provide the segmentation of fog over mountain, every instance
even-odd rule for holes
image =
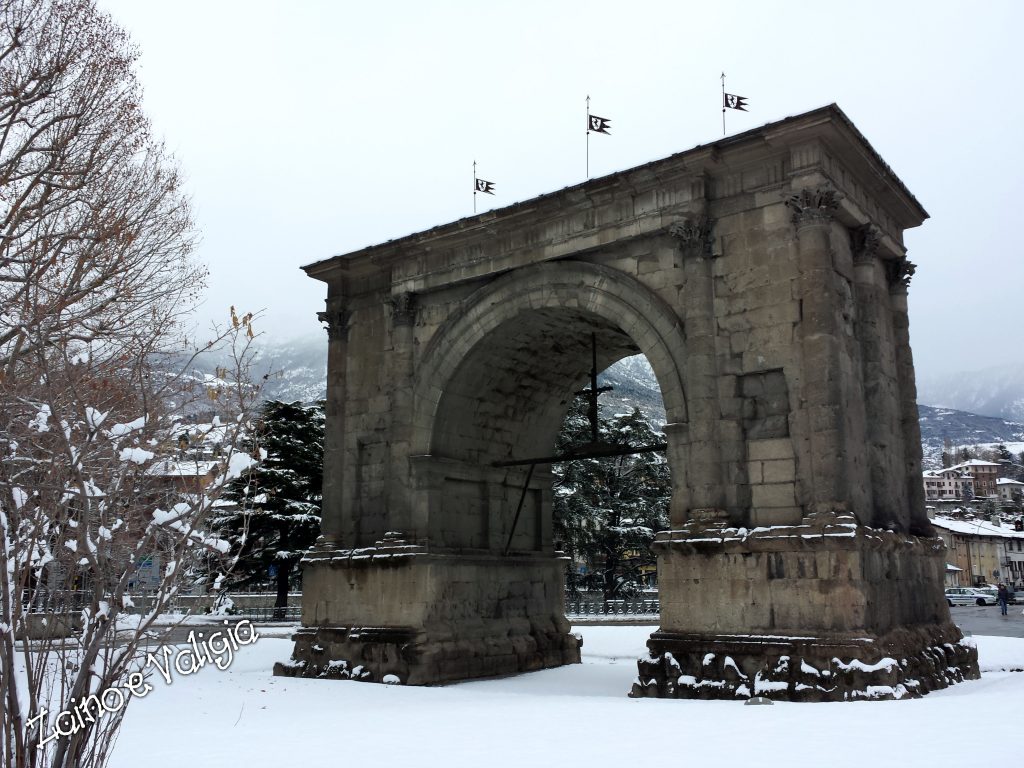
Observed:
[[[285,344],[271,344],[260,347],[253,362],[253,374],[263,379],[264,398],[285,401],[300,400],[306,402],[326,398],[327,344],[326,334],[295,340]]]
[[[1010,363],[972,372],[956,371],[930,376],[919,376],[917,381],[919,402],[939,407],[965,411],[1024,422],[1024,363]]]
[[[941,452],[947,442],[954,449],[965,446],[1024,442],[1024,386],[1024,366],[1008,366],[970,374],[947,375],[919,382],[919,402],[919,410],[925,468],[940,466]],[[313,335],[281,343],[259,340],[251,373],[254,379],[262,380],[266,399],[312,401],[326,396],[327,336]],[[601,396],[602,409],[607,415],[639,407],[649,421],[659,430],[665,423],[665,412],[658,383],[647,360],[639,355],[621,360],[599,375],[600,386],[612,386],[614,390]],[[223,361],[209,354],[203,357],[197,366],[200,371],[213,372]]]

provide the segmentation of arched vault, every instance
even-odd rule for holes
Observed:
[[[599,371],[626,356],[641,353],[649,359],[663,393],[668,421],[685,422],[685,338],[678,315],[655,293],[629,275],[610,267],[573,260],[537,264],[505,275],[467,297],[462,307],[437,330],[422,354],[415,387],[413,452],[470,460],[498,460],[550,454],[569,400],[585,383],[591,367],[592,333],[596,342]],[[494,393],[494,397],[480,398],[481,392]]]

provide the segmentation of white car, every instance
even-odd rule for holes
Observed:
[[[960,605],[976,605],[980,606],[996,604],[995,596],[979,589],[966,587],[946,588],[945,593],[946,600],[949,606]]]
[[[998,589],[997,587],[986,587],[988,586],[976,588],[988,594],[994,602],[997,603]],[[1011,590],[1008,593],[1008,604],[1016,604],[1016,593]]]

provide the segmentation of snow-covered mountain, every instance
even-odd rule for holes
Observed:
[[[1014,421],[1024,422],[1024,363],[1014,363],[972,372],[953,372],[930,376],[919,377],[917,381],[919,402],[925,402],[937,407],[967,411],[974,414],[986,414]]]
[[[309,402],[326,397],[327,347],[326,333],[285,343],[260,345],[253,363],[254,377],[266,377],[263,383],[265,398],[289,402],[297,400]]]
[[[327,345],[326,335],[315,335],[277,343],[258,338],[253,343],[254,354],[248,374],[250,379],[262,386],[264,399],[271,400],[312,402],[324,398],[326,394]],[[192,367],[197,375],[217,375],[217,369],[223,367],[234,369],[227,352],[204,352],[197,357]]]
[[[326,396],[327,339],[325,335],[299,338],[284,342],[269,342],[259,338],[254,344],[256,351],[250,375],[256,382],[262,379],[265,399],[312,401]],[[615,387],[612,392],[602,395],[602,408],[612,412],[619,412],[637,406],[653,424],[659,427],[665,423],[665,414],[658,383],[648,362],[642,355],[622,359],[599,376],[599,385]],[[219,355],[202,355],[196,363],[197,372],[213,374],[218,366],[228,365],[228,361]]]
[[[925,466],[931,468],[939,466],[941,453],[947,440],[952,448],[967,446],[1024,441],[1024,388],[1024,370],[1023,366],[1015,379],[1011,369],[994,369],[988,373],[946,378],[941,382],[922,383],[920,401],[950,403],[949,407],[919,405],[919,410]],[[324,336],[314,335],[282,343],[259,341],[252,372],[254,379],[263,379],[265,397],[269,399],[309,401],[325,397],[327,341]],[[623,359],[600,375],[599,384],[615,388],[602,396],[602,411],[617,414],[637,406],[657,428],[665,424],[665,412],[658,383],[647,360],[640,355]],[[199,370],[211,372],[224,362],[211,356],[200,361]],[[1016,421],[1006,413],[1020,413]],[[978,415],[978,411],[997,414],[993,416]]]
[[[918,404],[921,432],[924,467],[931,469],[941,467],[941,454],[947,442],[952,450],[972,446],[989,446],[1001,443],[1010,444],[1024,441],[1024,424],[997,417],[982,416],[977,414],[953,409],[932,407]]]
[[[598,376],[600,386],[613,386],[612,391],[601,395],[601,408],[607,413],[620,413],[638,407],[650,423],[659,430],[666,422],[665,410],[660,388],[650,365],[643,355],[624,358]]]

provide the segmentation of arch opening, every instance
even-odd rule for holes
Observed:
[[[580,609],[584,604],[623,599],[649,601],[657,599],[657,559],[651,547],[656,534],[668,528],[673,477],[664,451],[645,450],[665,443],[663,399],[648,362],[642,355],[622,359],[596,377],[601,400],[597,421],[599,441],[622,451],[619,455],[601,456],[555,463],[552,514],[557,548],[567,556],[566,598]],[[556,446],[560,455],[586,445],[592,440],[592,413],[588,413],[589,397],[577,398],[568,411]]]
[[[618,360],[641,352],[648,359],[663,394],[667,422],[686,423],[687,408],[684,384],[685,337],[677,315],[659,296],[628,275],[607,267],[568,260],[535,265],[505,276],[473,294],[430,340],[421,358],[415,396],[413,454],[432,454],[464,460],[468,457],[494,456],[496,450],[526,450],[534,447],[517,439],[494,446],[462,446],[457,430],[466,418],[486,418],[495,426],[502,426],[499,413],[477,415],[474,403],[482,390],[505,394],[507,402],[486,404],[489,409],[511,408],[533,388],[564,392],[583,385],[590,367],[590,333],[597,335],[598,367],[603,370]],[[552,370],[540,370],[535,362],[547,354],[558,366]],[[542,409],[535,414],[547,423],[558,409],[551,403],[551,410]],[[549,445],[556,431],[537,437],[541,445]],[[482,386],[493,383],[493,391]]]
[[[654,580],[655,563],[648,550],[655,531],[666,528],[672,481],[665,456],[637,458],[626,454],[606,460],[594,459],[589,467],[594,482],[618,484],[623,500],[593,488],[575,488],[582,495],[572,509],[590,508],[596,517],[579,525],[591,533],[566,542],[566,526],[555,526],[554,486],[566,477],[563,471],[553,472],[550,457],[590,442],[590,429],[566,442],[566,419],[590,383],[593,364],[602,374],[618,361],[640,354],[640,346],[616,322],[592,311],[566,307],[525,308],[497,325],[471,347],[447,382],[436,412],[430,443],[430,492],[434,495],[425,525],[432,548],[454,551],[473,550],[498,555],[551,557],[569,543],[570,571],[606,569],[604,593],[615,593],[624,582],[636,588]],[[627,467],[644,465],[664,479],[662,511],[637,520],[640,489],[630,489]],[[605,407],[600,417],[603,427],[602,442],[623,450],[662,444],[666,437],[627,418],[619,418],[614,430],[630,429],[644,436],[640,447],[636,435],[610,434],[609,421],[617,414]],[[653,383],[658,411],[665,412],[657,382]],[[507,466],[510,461],[528,462],[537,458],[537,463]],[[568,492],[564,482],[557,492]]]
[[[550,455],[574,394],[588,385],[594,337],[599,372],[623,358],[640,353],[637,344],[613,323],[593,313],[580,310],[547,308],[521,313],[503,323],[472,349],[449,381],[437,411],[429,453],[478,465]]]

